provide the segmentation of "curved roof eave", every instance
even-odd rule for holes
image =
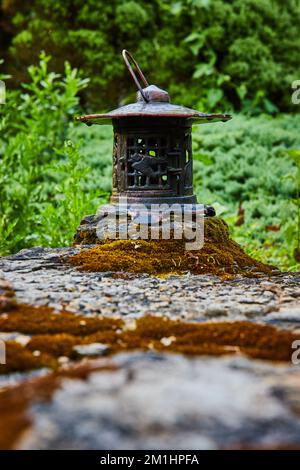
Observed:
[[[77,117],[76,119],[89,125],[96,124],[111,124],[113,119],[117,119],[129,117],[143,117],[184,118],[191,120],[193,124],[199,124],[217,121],[227,121],[231,119],[231,115],[219,113],[217,114],[212,114],[202,113],[193,109],[188,108],[181,106],[158,102],[154,103],[144,103],[139,102],[120,107],[108,113],[100,114],[90,114]]]

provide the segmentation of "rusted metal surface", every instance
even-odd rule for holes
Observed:
[[[116,109],[105,114],[93,114],[81,116],[76,119],[89,125],[94,124],[111,124],[113,119],[118,119],[126,117],[151,117],[155,118],[158,117],[169,118],[176,117],[189,119],[192,124],[200,124],[218,121],[228,121],[232,117],[227,114],[207,114],[185,107],[164,102],[151,102],[147,103],[141,102],[137,102]]]
[[[191,130],[193,124],[228,120],[232,117],[227,114],[207,114],[182,106],[170,104],[170,94],[154,85],[149,85],[139,66],[130,53],[123,51],[123,58],[138,89],[136,102],[119,108],[105,114],[92,114],[78,117],[77,119],[89,125],[96,124],[112,124],[114,129],[113,166],[113,189],[111,202],[117,203],[121,197],[126,196],[128,203],[141,203],[146,205],[166,203],[171,204],[176,203],[193,205],[197,203],[196,197],[193,193],[192,148]],[[207,215],[214,216],[214,209],[209,206],[206,210]],[[135,66],[137,74],[133,71],[131,64]]]

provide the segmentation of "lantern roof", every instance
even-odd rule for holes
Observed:
[[[168,92],[154,85],[149,85],[141,70],[136,62],[128,51],[123,50],[122,54],[126,64],[139,90],[137,94],[137,102],[122,106],[107,113],[101,114],[90,114],[77,117],[76,119],[89,125],[96,124],[111,124],[113,119],[118,119],[130,117],[167,118],[183,118],[187,119],[193,124],[199,124],[218,121],[226,121],[232,118],[230,114],[210,114],[201,112],[187,107],[171,104]],[[134,64],[145,87],[142,88],[128,60],[128,56]]]

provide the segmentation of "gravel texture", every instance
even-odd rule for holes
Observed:
[[[64,308],[69,311],[88,315],[98,315],[130,317],[137,318],[146,314],[167,316],[173,318],[195,321],[216,320],[234,320],[247,319],[272,323],[287,327],[300,327],[300,273],[287,273],[269,277],[251,278],[239,277],[225,282],[214,276],[206,275],[190,275],[178,276],[172,275],[167,278],[159,278],[146,275],[128,274],[122,278],[111,272],[99,273],[82,272],[61,262],[61,257],[76,253],[80,248],[46,249],[41,247],[28,250],[23,250],[16,255],[0,259],[0,267],[8,280],[12,282],[19,301],[35,305],[48,305],[58,310]]]

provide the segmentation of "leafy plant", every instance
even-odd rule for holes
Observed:
[[[52,71],[50,58],[43,52],[38,65],[28,67],[29,80],[18,89],[13,90],[8,86],[6,105],[0,106],[0,253],[5,254],[35,245],[54,246],[69,245],[82,215],[95,212],[98,205],[106,201],[111,190],[112,154],[112,132],[111,127],[75,125],[71,117],[79,112],[79,95],[88,83],[66,62],[63,75]],[[229,224],[234,238],[244,246],[248,252],[261,260],[275,264],[284,269],[297,269],[299,260],[300,206],[299,196],[300,172],[300,151],[295,149],[300,148],[299,115],[266,116],[252,117],[241,115],[228,122],[194,128],[193,141],[194,163],[194,186],[199,202],[215,205],[217,211]],[[223,87],[219,94],[219,86],[226,86],[227,79],[225,74],[219,74],[211,91],[205,94],[203,101],[215,106],[223,99]],[[249,108],[249,112],[269,106],[267,94],[258,90]],[[243,83],[237,88],[239,99],[246,104],[247,98],[247,85]],[[218,63],[208,51],[206,58],[211,67],[217,67]],[[185,7],[183,1],[175,16],[179,18]],[[198,2],[189,2],[191,10],[199,8]],[[205,72],[202,76],[203,81],[211,75]],[[209,8],[209,1],[203,8],[206,12]],[[124,10],[120,9],[119,14],[124,17]],[[186,44],[194,42],[195,35]],[[165,10],[169,12],[169,5],[164,5]],[[6,84],[11,82],[5,76]]]
[[[89,173],[89,169],[83,162],[78,150],[78,146],[69,141],[65,141],[63,149],[56,149],[56,154],[62,158],[56,165],[50,165],[48,169],[48,174],[58,181],[53,188],[53,200],[42,203],[36,221],[39,226],[39,231],[31,236],[30,240],[37,241],[43,245],[56,246],[70,245],[76,228],[88,209],[92,212],[96,211],[98,204],[106,202],[105,193],[102,198],[96,197],[96,192],[92,190],[86,191],[83,190],[82,183]]]
[[[77,205],[76,192],[72,194],[72,204],[70,186],[72,182],[79,184],[76,175],[75,154],[66,147],[66,153],[60,152],[73,124],[71,120],[78,106],[78,92],[87,85],[87,80],[79,77],[76,69],[72,69],[68,63],[65,64],[64,76],[48,71],[48,65],[51,58],[41,53],[39,65],[29,67],[30,82],[23,85],[21,90],[7,91],[7,104],[0,108],[0,126],[1,130],[0,141],[0,186],[1,190],[0,209],[0,234],[2,254],[39,243],[50,244],[57,241],[49,231],[53,233],[53,228],[43,223],[46,211],[57,206],[56,191],[59,184],[64,184],[66,194],[62,204],[69,203],[64,209],[72,211],[65,215],[69,224],[74,223],[68,228],[67,233],[75,229],[75,213]],[[68,178],[63,172],[63,165],[69,165]],[[77,219],[79,216],[82,206],[78,210]]]

